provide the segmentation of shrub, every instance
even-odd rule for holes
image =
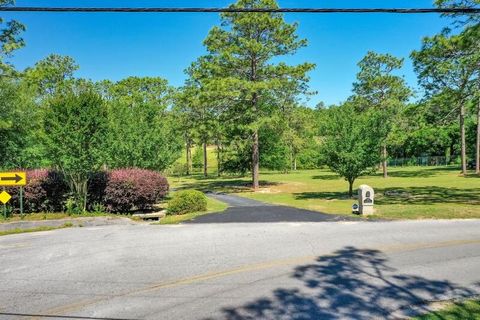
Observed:
[[[114,170],[108,174],[108,177],[105,190],[104,203],[108,212],[128,212],[134,210],[139,210],[150,209],[153,205],[166,196],[169,189],[168,181],[159,173],[154,171],[132,168],[130,169],[124,169]]]
[[[207,209],[207,198],[202,192],[194,190],[183,190],[175,193],[171,200],[168,202],[168,206],[167,210],[168,214],[173,215],[180,215],[189,213],[193,212],[206,211]]]
[[[24,201],[24,212],[29,213],[51,211],[49,212],[62,211],[63,209],[63,204],[68,194],[68,187],[61,173],[53,170],[43,169],[27,170],[27,179],[28,183],[24,188],[24,193],[23,197]],[[8,188],[8,192],[13,196],[10,204],[14,209],[15,213],[19,211],[19,188]]]
[[[187,164],[177,162],[170,166],[166,172],[168,176],[184,176],[186,175],[188,170],[187,165]]]
[[[65,212],[69,215],[78,215],[82,213],[83,212],[81,204],[75,197],[70,197],[64,202]]]
[[[105,200],[105,193],[107,186],[109,175],[106,171],[100,171],[102,172],[97,172],[90,175],[88,183],[87,207],[88,211],[96,212],[95,205],[98,204],[103,204]]]
[[[192,159],[192,167],[198,169],[203,167],[203,151],[202,147],[199,147],[195,148]]]

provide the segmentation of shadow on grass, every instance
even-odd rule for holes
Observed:
[[[389,178],[390,177],[407,178],[425,178],[432,177],[438,174],[440,172],[436,170],[416,170],[414,171],[392,171],[388,173]],[[383,178],[383,173],[380,173],[375,176],[382,176]]]
[[[355,192],[353,198],[349,198],[348,192],[303,192],[301,193],[294,193],[295,200],[307,200],[312,199],[333,200],[346,200],[358,198]]]
[[[469,174],[465,175],[465,178],[470,178],[468,179],[474,178],[472,179],[480,178],[480,174],[471,173],[473,174]]]
[[[316,175],[312,177],[312,179],[317,180],[337,180],[341,179],[341,177],[337,175],[331,174],[330,175],[326,174],[327,175]]]
[[[208,178],[202,177],[192,177],[196,180],[187,185],[177,188],[177,190],[191,189],[195,189],[204,192],[234,192],[232,193],[248,192],[252,191],[252,184],[250,181],[244,180],[240,178],[226,178],[222,177],[217,179],[209,177]],[[276,185],[280,185],[278,183],[261,180],[259,185],[262,187],[267,187]]]
[[[478,294],[477,289],[468,289],[445,280],[432,280],[418,276],[397,273],[395,269],[387,265],[387,257],[381,251],[368,249],[360,249],[349,245],[337,251],[332,255],[319,257],[314,263],[296,267],[290,276],[298,281],[298,285],[288,288],[277,288],[268,296],[259,298],[242,305],[222,309],[222,316],[217,319],[233,320],[254,319],[384,319],[391,318],[394,311],[407,315],[411,307],[415,306],[417,310],[426,311],[424,304],[427,301],[438,301],[453,297],[467,297]]]
[[[428,205],[442,203],[467,204],[474,205],[480,204],[480,189],[476,188],[470,189],[450,188],[434,186],[429,186],[425,187],[392,188],[378,190],[381,196],[377,198],[376,204],[411,204]]]
[[[429,205],[444,203],[480,205],[480,189],[467,189],[451,188],[431,186],[425,187],[392,188],[380,189],[376,189],[376,204],[380,205],[397,204],[406,204]],[[345,200],[354,199],[357,197],[354,193],[354,198],[350,198],[346,192],[304,192],[294,194],[296,200],[320,199],[321,200]]]
[[[449,166],[447,167],[413,167],[416,169],[407,170],[403,170],[397,167],[390,167],[388,174],[389,177],[408,178],[424,178],[433,177],[440,174],[447,172],[456,173],[456,172],[460,173],[460,169],[456,167]],[[383,177],[383,172],[379,172],[373,176]]]
[[[389,177],[408,178],[424,178],[433,177],[439,174],[446,173],[444,172],[460,173],[459,169],[455,167],[440,167],[426,168],[419,167],[414,170],[403,170],[399,168],[390,168],[390,171],[388,173]],[[338,180],[343,178],[335,174],[325,174],[323,175],[316,175],[311,178],[317,180]],[[379,171],[369,176],[364,176],[365,178],[372,177],[383,177],[383,173]],[[470,175],[467,177],[479,177],[474,175]]]

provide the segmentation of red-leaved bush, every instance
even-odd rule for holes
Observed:
[[[109,212],[128,212],[134,210],[139,210],[150,209],[156,203],[168,194],[169,186],[166,178],[159,173],[154,171],[132,168],[130,169],[120,169],[111,171],[108,175],[104,196],[104,204]]]
[[[44,169],[26,170],[28,184],[24,188],[24,192],[23,196],[24,202],[24,212],[58,212],[63,210],[63,204],[68,191],[68,187],[65,182],[61,173],[52,170]],[[13,211],[19,211],[19,188],[8,188],[8,192],[13,196],[9,204],[16,210]]]

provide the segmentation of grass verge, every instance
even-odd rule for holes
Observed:
[[[480,300],[469,300],[464,302],[458,303],[453,303],[449,305],[443,310],[435,311],[412,319],[417,320],[471,320],[480,319]]]
[[[68,228],[73,227],[73,224],[69,223],[67,223],[62,226],[56,227],[52,227],[46,226],[28,229],[16,229],[5,231],[0,231],[0,236],[3,236],[15,234],[28,233],[54,230]]]
[[[0,223],[4,223],[24,221],[36,221],[53,220],[70,219],[92,217],[124,217],[133,218],[128,215],[119,215],[104,213],[94,213],[90,212],[87,213],[75,215],[64,213],[30,213],[23,215],[25,216],[16,215],[9,217],[6,220],[2,215],[0,218]]]
[[[207,211],[203,212],[199,212],[191,213],[183,215],[170,215],[165,217],[161,219],[159,223],[155,224],[166,225],[177,224],[186,221],[191,220],[199,216],[215,213],[219,213],[225,211],[228,207],[228,205],[218,200],[207,197]]]

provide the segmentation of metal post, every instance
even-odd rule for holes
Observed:
[[[7,213],[6,202],[3,206],[3,212],[5,221],[7,218]],[[3,191],[5,192],[6,191],[5,187],[3,187]]]
[[[19,194],[20,210],[21,217],[23,218],[23,186],[20,186]]]

